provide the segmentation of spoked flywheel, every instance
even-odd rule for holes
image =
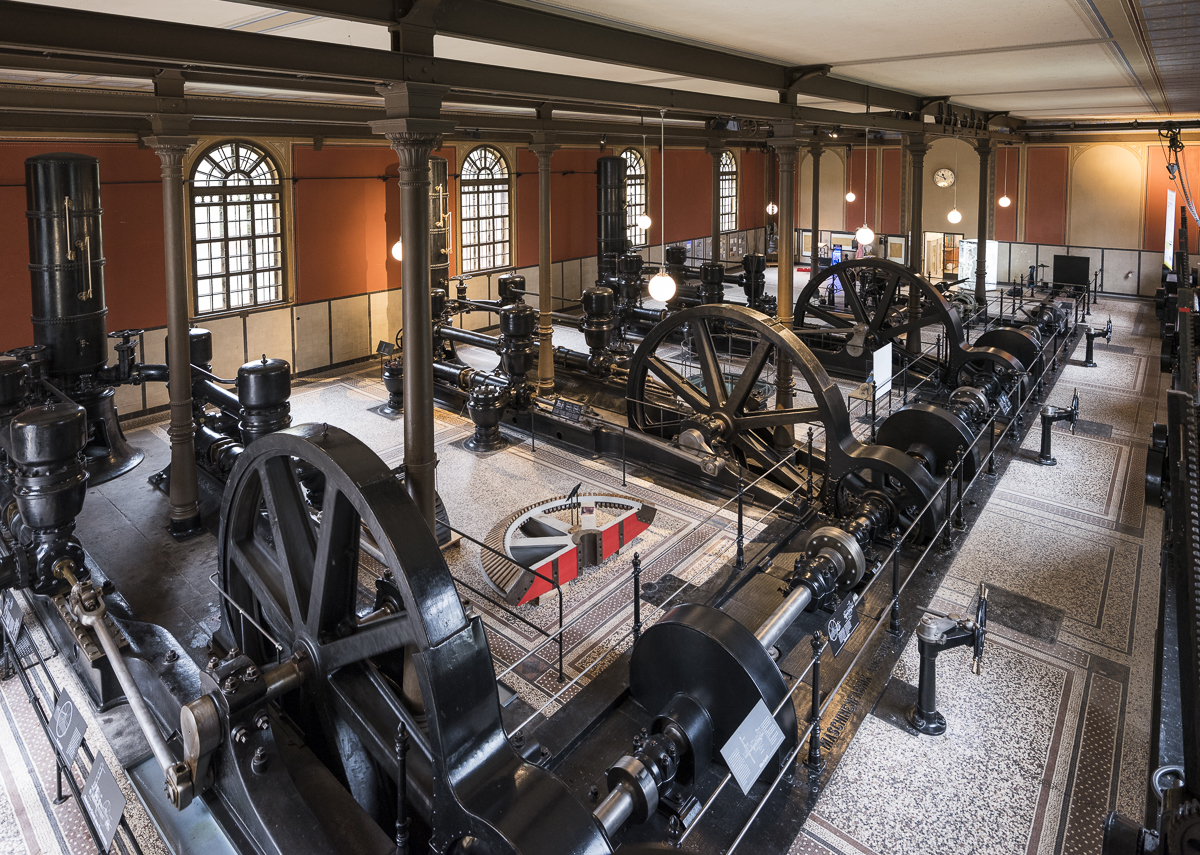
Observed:
[[[789,329],[770,317],[744,307],[725,305],[704,305],[680,311],[655,326],[638,346],[629,372],[627,408],[631,427],[668,439],[678,436],[680,445],[702,449],[747,467],[751,473],[768,471],[793,451],[789,444],[780,449],[775,439],[778,428],[797,436],[796,428],[810,424],[823,427],[833,436],[849,432],[849,417],[840,391],[812,354]],[[777,409],[775,392],[777,368],[781,363],[791,365],[794,389],[791,405]],[[769,479],[790,491],[806,484],[807,474],[793,462],[784,462]]]
[[[919,338],[924,328],[935,327],[949,347],[953,363],[955,350],[964,340],[960,314],[929,281],[897,263],[885,259],[863,258],[839,263],[823,270],[807,283],[798,297],[794,311],[794,329],[829,367],[861,372],[871,353],[890,340],[897,347],[905,346],[910,335]],[[909,304],[914,288],[920,300],[915,310]]]
[[[491,657],[479,619],[468,620],[436,540],[405,489],[374,452],[344,430],[328,425],[303,425],[269,435],[248,446],[232,472],[223,499],[218,561],[221,588],[227,596],[218,642],[239,649],[266,673],[274,662],[293,657],[303,662],[304,682],[277,697],[280,714],[369,817],[385,828],[394,817],[396,762],[395,736],[402,721],[410,736],[406,779],[410,812],[422,826],[419,835],[449,852],[464,839],[482,838],[487,852],[552,852],[559,841],[532,841],[541,831],[518,826],[513,803],[527,799],[545,806],[544,827],[577,839],[563,844],[587,852],[606,852],[586,809],[555,776],[526,762],[508,742],[500,718]],[[280,851],[330,851],[315,840],[292,840],[307,824],[297,819],[294,826],[269,829]],[[304,488],[315,472],[323,486],[319,513]],[[360,555],[360,539],[369,533],[378,562]],[[330,835],[354,820],[342,816],[323,823]],[[484,775],[496,786],[484,787],[476,775]]]

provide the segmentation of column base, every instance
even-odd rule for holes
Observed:
[[[186,519],[171,519],[166,528],[168,532],[175,541],[182,542],[203,534],[206,530],[202,523],[200,514],[196,513],[195,515]]]

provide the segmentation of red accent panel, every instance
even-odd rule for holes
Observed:
[[[559,584],[564,585],[578,576],[578,548],[565,552],[557,559],[552,559],[532,568],[542,575],[535,577],[533,583],[517,605],[523,605],[553,590],[554,586],[541,576],[553,579],[553,567],[557,563]]]
[[[133,143],[79,144],[69,141],[36,143],[0,143],[0,184],[19,186],[0,187],[0,307],[0,351],[33,343],[30,317],[32,310],[26,208],[24,162],[30,156],[62,150],[98,157],[100,164],[106,298],[109,309],[108,330],[165,326],[165,263],[163,240],[161,166],[152,149],[140,149]]]
[[[608,558],[619,550],[624,541],[621,523],[617,522],[606,527],[601,532],[601,560]]]
[[[744,151],[740,159],[738,228],[743,229],[761,228],[765,226],[767,217],[765,209],[768,200],[764,198],[765,188],[765,173],[767,162],[766,153],[758,151]]]
[[[707,236],[711,229],[712,191],[712,159],[705,151],[668,149],[666,160],[666,242]],[[649,195],[652,224],[649,236],[651,244],[662,243],[662,223],[660,182],[664,176],[659,170],[662,162],[659,152],[653,151],[650,158],[651,172]]]
[[[516,243],[516,267],[536,266],[538,262],[539,232],[538,162],[536,155],[527,149],[517,149],[515,215]],[[554,181],[552,177],[552,256],[556,248],[553,241],[553,224],[557,211],[553,204],[553,189]],[[558,156],[557,152],[552,161],[552,170],[557,167],[554,161]]]
[[[1027,154],[1026,225],[1025,242],[1056,245],[1065,243],[1067,182],[1069,151],[1067,146],[1057,147],[1030,147]]]
[[[997,201],[1006,191],[1013,204],[1005,208],[996,203],[994,211],[994,225],[995,239],[999,241],[1015,241],[1017,236],[1017,221],[1020,148],[1003,146],[997,150],[996,189],[996,197]]]
[[[883,234],[898,234],[900,230],[902,198],[901,200],[902,154],[900,148],[886,148],[882,154],[882,170],[881,183],[882,209],[880,213],[879,227]]]

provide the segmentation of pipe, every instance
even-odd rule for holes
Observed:
[[[613,789],[593,812],[593,816],[601,825],[610,840],[618,833],[621,828],[632,816],[634,807],[632,792],[627,784],[622,783]]]
[[[795,589],[768,618],[760,627],[755,634],[760,644],[767,650],[774,646],[778,640],[812,601],[812,593],[805,585]]]
[[[498,338],[481,333],[448,326],[439,327],[438,333],[441,337],[455,342],[474,346],[495,352],[499,349]]]

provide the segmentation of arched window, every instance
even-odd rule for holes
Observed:
[[[195,293],[195,315],[201,315],[284,301],[279,171],[265,151],[245,142],[223,142],[212,147],[199,158],[193,168],[190,187],[192,204]]]
[[[720,228],[722,232],[729,232],[737,229],[737,164],[731,152],[726,151],[721,154],[720,169],[719,194],[720,208]]]
[[[647,176],[644,158],[637,150],[630,148],[621,153],[626,165],[626,216],[627,238],[631,246],[638,247],[647,245],[648,239],[646,230],[639,227],[637,223],[638,217],[647,213]]]
[[[463,163],[460,182],[461,198],[461,245],[463,272],[473,272],[510,266],[511,208],[511,179],[508,167],[501,153],[491,146],[480,146],[469,153]]]

